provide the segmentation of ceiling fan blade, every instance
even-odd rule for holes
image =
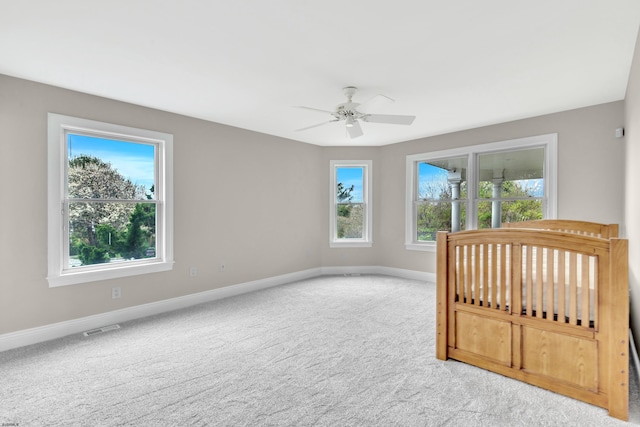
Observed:
[[[351,126],[346,126],[347,132],[348,134],[351,139],[356,138],[363,135],[363,132],[361,127],[358,121],[354,119]]]
[[[302,131],[317,127],[333,122],[340,121],[337,119],[333,120],[331,120],[317,124],[294,130],[297,131]]]
[[[373,114],[368,114],[363,117],[363,120],[367,122],[378,123],[394,124],[409,125],[413,123],[415,116],[401,115],[395,115]]]
[[[333,115],[334,113],[334,112],[326,110],[319,109],[311,107],[301,106],[297,106],[296,108],[306,109],[309,110],[318,112],[327,113]]]
[[[395,100],[387,96],[380,94],[378,94],[364,102],[358,106],[358,110],[366,114],[369,111],[374,111],[382,108],[387,105],[395,102]]]

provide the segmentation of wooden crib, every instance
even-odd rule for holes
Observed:
[[[476,230],[453,233],[439,232],[437,238],[437,357],[442,360],[450,358],[471,364],[608,409],[611,416],[624,420],[628,419],[628,352],[629,346],[628,241],[617,237],[617,225],[606,225],[577,221],[544,220],[506,225],[501,229]]]

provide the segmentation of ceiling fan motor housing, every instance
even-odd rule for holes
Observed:
[[[352,102],[346,102],[336,106],[336,111],[335,113],[337,118],[345,119],[349,117],[356,119],[360,118],[362,115],[362,113],[358,112],[357,107],[361,104]]]

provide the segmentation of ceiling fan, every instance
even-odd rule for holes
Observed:
[[[374,99],[381,97],[387,100],[394,101],[392,99],[383,95],[378,95],[365,103],[361,104],[351,101],[358,88],[351,86],[343,88],[343,92],[349,101],[337,105],[335,111],[330,111],[309,107],[300,106],[299,108],[331,114],[333,119],[328,121],[299,129],[295,131],[302,131],[327,124],[328,123],[344,121],[347,133],[350,138],[356,138],[364,134],[361,127],[359,121],[374,123],[409,125],[413,123],[415,116],[403,115],[371,114],[364,113],[357,110],[358,107],[362,107]]]

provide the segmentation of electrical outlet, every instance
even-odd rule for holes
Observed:
[[[190,267],[189,272],[190,277],[195,277],[199,274],[198,273],[197,267]]]
[[[112,299],[117,299],[121,298],[121,288],[119,287],[113,287],[112,290]]]
[[[221,262],[220,265],[220,272],[224,272],[226,267],[224,262]]]

